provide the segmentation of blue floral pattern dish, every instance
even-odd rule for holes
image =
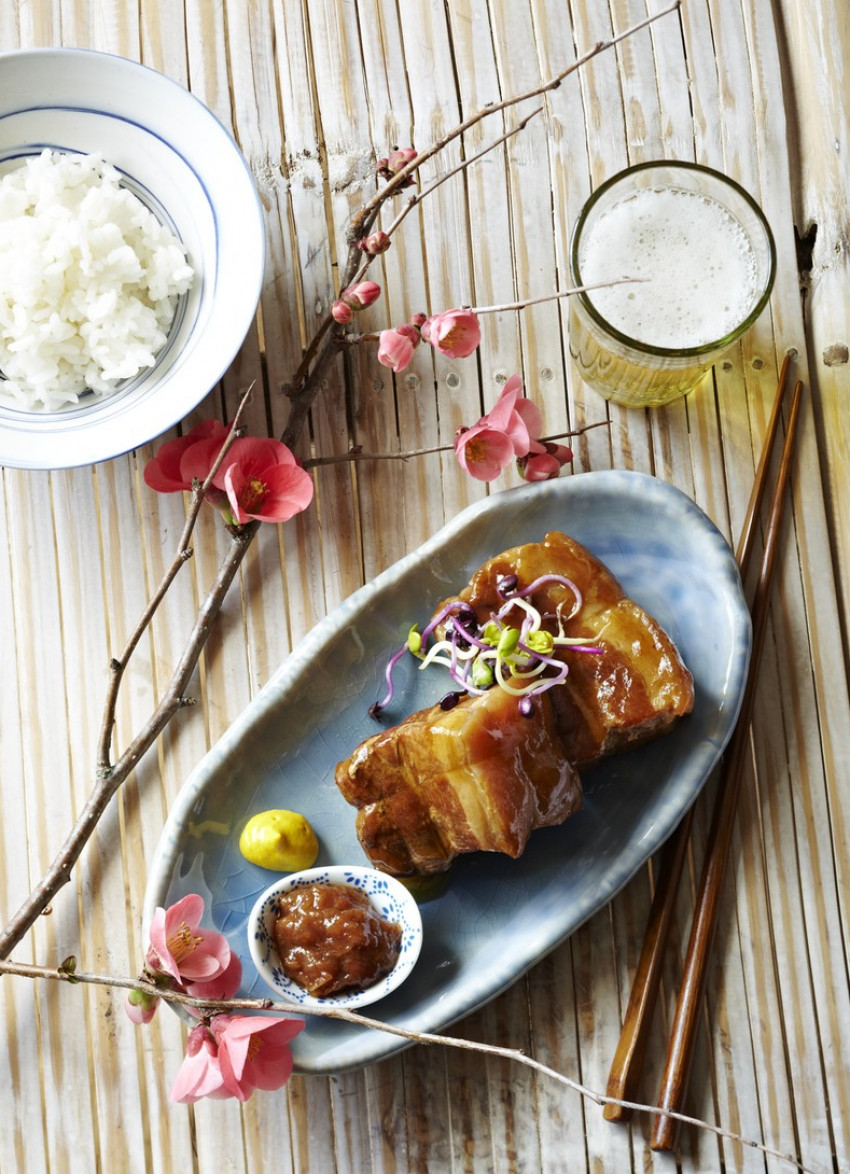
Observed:
[[[267,991],[249,957],[245,930],[250,911],[273,875],[245,861],[237,847],[242,826],[256,812],[282,806],[306,815],[320,840],[319,866],[367,860],[356,838],[354,809],[344,801],[333,780],[334,766],[377,728],[367,709],[384,694],[387,659],[405,640],[411,624],[426,621],[436,603],[462,587],[483,560],[513,545],[541,539],[548,530],[562,530],[584,544],[607,564],[629,595],[654,615],[674,639],[695,680],[695,710],[669,734],[640,749],[610,758],[586,775],[584,808],[559,827],[537,830],[519,861],[484,852],[457,860],[444,893],[422,905],[423,939],[419,960],[405,983],[375,1006],[370,1017],[419,1031],[439,1031],[499,994],[611,899],[671,834],[715,766],[736,722],[749,661],[751,626],[734,557],[721,533],[687,496],[659,479],[624,470],[570,476],[494,494],[464,511],[432,539],[346,600],[307,636],[186,781],[170,813],[150,870],[144,916],[192,891],[205,896],[208,918],[240,954],[245,968],[241,996],[266,997]],[[337,1073],[382,1059],[409,1044],[399,1037],[341,1022],[314,1018],[292,1044],[296,1072]],[[385,714],[387,725],[440,698],[450,687],[445,669],[418,671],[411,657],[398,664],[396,702]]]
[[[259,974],[277,997],[296,1003],[302,1007],[328,1007],[353,1009],[374,1003],[390,994],[410,975],[419,955],[422,942],[422,918],[415,900],[398,880],[369,867],[338,865],[308,869],[283,877],[270,886],[257,901],[248,918],[247,931],[248,946],[252,961]],[[284,893],[312,884],[349,885],[365,893],[381,919],[400,925],[402,933],[399,957],[394,969],[381,981],[363,990],[344,992],[324,998],[316,998],[288,978],[283,971],[273,937],[273,925],[278,913],[279,900]]]

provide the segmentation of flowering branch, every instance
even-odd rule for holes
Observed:
[[[369,233],[384,205],[394,196],[412,183],[415,175],[425,163],[490,115],[501,112],[533,98],[542,96],[557,89],[570,76],[594,58],[621,43],[658,20],[679,10],[682,0],[676,0],[670,6],[653,14],[606,41],[601,41],[548,81],[519,94],[489,104],[470,115],[445,135],[418,153],[411,149],[396,153],[399,157],[399,166],[383,173],[389,180],[360,210],[353,218],[347,234],[349,252],[341,283],[344,289],[365,272],[372,258],[364,262],[360,246]],[[310,404],[318,389],[318,380],[307,381],[309,362],[315,355],[324,368],[335,356],[341,341],[339,329],[333,329],[333,319],[329,315],[320,325],[303,358],[297,373],[285,390],[292,401],[296,430],[292,432],[293,418],[283,439],[288,445],[298,435],[309,411]],[[468,162],[473,161],[503,142],[514,132],[509,131],[487,146]],[[430,191],[466,165],[462,163],[432,184]],[[421,197],[413,197],[410,207],[399,212],[398,224]],[[319,341],[330,329],[332,337],[320,351]],[[534,110],[515,129],[520,130],[539,111]],[[398,225],[394,223],[384,235],[388,238]]]
[[[458,309],[465,314],[478,316],[490,313],[516,311],[555,300],[563,299],[577,294],[624,284],[645,282],[646,278],[623,276],[623,277],[569,288],[531,298],[527,298],[511,303],[505,303],[479,307],[462,306]],[[384,332],[373,332],[361,333],[347,332],[339,337],[339,346],[353,346],[366,342],[379,340]],[[420,316],[424,320],[424,316]]]
[[[656,21],[679,10],[681,6],[681,0],[676,0],[672,5],[653,14],[606,41],[601,41],[550,80],[517,95],[513,95],[489,104],[471,115],[425,150],[416,154],[398,170],[383,190],[366,203],[352,222],[348,240],[355,243],[368,232],[383,204],[387,193],[394,193],[406,186],[413,175],[424,163],[489,115],[503,111],[530,99],[555,90],[571,75],[595,57],[619,44]]]
[[[455,445],[442,445],[433,447],[397,452],[365,452],[358,446],[352,447],[347,453],[323,457],[310,458],[304,462],[304,469],[348,462],[365,461],[400,461],[405,463],[414,458],[446,452],[455,451]],[[603,420],[589,424],[577,429],[541,438],[540,443],[545,444],[581,436],[594,429],[611,426],[611,420]]]
[[[529,122],[545,109],[541,106],[532,111],[513,127],[468,158],[463,160],[436,178],[431,184],[412,194],[391,223],[384,231],[387,237],[392,236],[410,212],[428,196],[449,179],[465,170],[497,147],[525,129]],[[364,267],[368,266],[373,258],[369,258]]]
[[[161,999],[194,1010],[204,1017],[237,1011],[273,1012],[287,1016],[295,1012],[300,1016],[338,1020],[367,1029],[380,1031],[421,1045],[436,1045],[474,1052],[518,1063],[566,1087],[600,1106],[611,1104],[636,1112],[657,1116],[663,1112],[681,1122],[710,1132],[721,1138],[752,1148],[766,1155],[791,1164],[805,1174],[817,1174],[790,1155],[701,1119],[637,1102],[622,1101],[596,1091],[517,1049],[468,1040],[463,1038],[418,1031],[371,1018],[344,1008],[310,1008],[269,999],[232,998],[219,1000],[205,999],[173,990],[165,991],[154,983],[144,980],[77,971],[74,959],[66,959],[58,969],[11,961],[0,961],[0,973],[77,984],[102,985],[120,989],[141,990],[152,998]]]

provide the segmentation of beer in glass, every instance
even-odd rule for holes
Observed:
[[[759,206],[743,188],[717,171],[691,163],[659,161],[638,165],[621,172],[598,188],[586,203],[573,232],[570,257],[571,279],[575,286],[597,285],[627,276],[638,280],[593,289],[570,297],[570,350],[584,380],[609,400],[631,407],[655,406],[669,402],[691,390],[710,367],[752,326],[768,302],[775,274],[776,258],[772,232]]]

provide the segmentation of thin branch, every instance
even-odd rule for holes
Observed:
[[[358,447],[350,449],[347,453],[324,457],[311,458],[304,461],[304,468],[308,468],[357,461],[398,461],[407,462],[413,458],[440,453],[454,451],[454,445],[442,445],[433,447],[397,452],[375,453],[365,452]],[[580,436],[595,428],[611,426],[611,420],[603,420],[586,425],[581,428],[541,438],[540,444]]]
[[[573,287],[540,296],[511,303],[480,307],[461,307],[470,310],[477,315],[517,310],[551,301],[565,298],[578,294],[604,288],[609,288],[623,284],[641,283],[648,279],[624,276],[619,278]]]
[[[766,1155],[791,1164],[805,1174],[817,1174],[793,1156],[700,1119],[642,1103],[622,1101],[596,1091],[519,1050],[451,1036],[422,1032],[374,1019],[343,1008],[307,1008],[297,1004],[265,999],[238,998],[211,1002],[173,990],[164,989],[142,978],[116,977],[77,971],[74,965],[56,969],[11,961],[0,961],[0,973],[78,984],[86,984],[141,991],[164,1001],[199,1010],[206,1016],[243,1010],[281,1014],[289,1016],[332,1019],[395,1036],[423,1046],[439,1046],[474,1052],[520,1064],[564,1086],[599,1105],[613,1104],[628,1110],[658,1116],[662,1113],[681,1122],[710,1132],[721,1138],[756,1150]]]
[[[185,691],[222,603],[260,523],[254,521],[232,535],[232,541],[213,584],[202,605],[168,689],[141,731],[136,735],[112,767],[98,774],[95,785],[82,811],[52,863],[0,934],[0,959],[5,959],[48,906],[58,892],[70,879],[72,869],[115,793],[171,720],[187,703]]]
[[[176,576],[194,553],[189,544],[206,493],[240,431],[241,419],[254,386],[253,381],[242,397],[223,445],[204,482],[193,489],[188,512],[175,556],[162,578],[158,587],[141,614],[120,655],[110,660],[110,675],[105,702],[96,762],[97,776],[111,771],[111,741],[118,695],[124,672],[139,641],[149,625]]]
[[[461,161],[438,177],[429,185],[408,197],[407,202],[384,232],[391,237],[409,213],[446,181],[465,170],[525,128],[531,120],[545,109],[541,105],[526,116],[514,127],[498,137],[473,155]]]
[[[450,168],[426,187],[410,195],[405,204],[384,232],[389,238],[395,233],[408,214],[447,180],[459,174],[488,154],[501,144],[522,131],[535,116],[545,109],[541,106],[527,115],[514,127],[498,137],[473,155]],[[347,284],[352,284],[362,279],[376,258],[376,255],[367,255]],[[380,193],[385,203],[388,198],[387,188]]]
[[[367,232],[388,193],[394,194],[405,186],[406,180],[427,161],[486,117],[557,89],[571,75],[595,57],[619,44],[656,21],[679,10],[681,6],[681,0],[677,0],[674,4],[653,14],[610,39],[597,44],[574,62],[548,81],[517,95],[511,95],[497,102],[490,103],[468,117],[439,140],[421,152],[390,179],[384,188],[365,204],[356,217],[349,233],[349,239],[355,241]]]

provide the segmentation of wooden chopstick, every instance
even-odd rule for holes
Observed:
[[[620,1101],[635,1101],[637,1088],[644,1062],[671,924],[691,831],[694,807],[692,805],[663,849],[648,922],[618,1045],[609,1073],[607,1095]],[[746,582],[758,520],[765,494],[769,466],[779,425],[787,378],[792,356],[790,352],[785,355],[779,374],[776,393],[736,554],[742,577]],[[607,1103],[602,1114],[609,1121],[628,1121],[632,1112],[620,1105]]]
[[[654,1151],[670,1151],[676,1143],[679,1123],[667,1114],[681,1111],[687,1085],[707,967],[718,911],[725,868],[730,849],[743,768],[749,749],[749,731],[769,607],[769,598],[787,484],[792,461],[803,384],[798,381],[794,389],[777,483],[772,500],[760,572],[752,604],[753,646],[747,682],[738,720],[724,760],[697,898],[694,916],[658,1104],[663,1112],[655,1118],[650,1144]]]

